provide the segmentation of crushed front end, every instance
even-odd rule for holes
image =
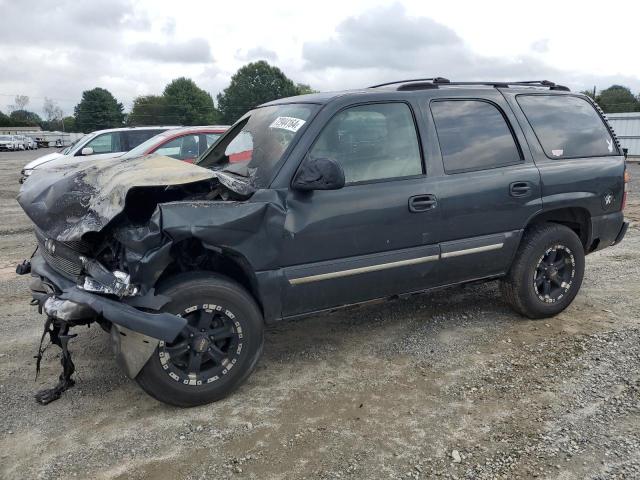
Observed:
[[[37,367],[39,371],[43,342],[46,337],[61,348],[63,372],[56,387],[38,392],[36,399],[43,405],[58,398],[62,392],[73,385],[72,375],[74,368],[68,348],[71,327],[96,323],[111,334],[118,362],[129,377],[135,377],[160,341],[172,342],[187,323],[179,316],[158,311],[171,299],[155,293],[153,286],[161,270],[169,261],[169,245],[154,222],[135,223],[126,212],[127,201],[136,203],[146,220],[157,206],[158,199],[172,199],[187,195],[183,189],[178,193],[170,189],[212,180],[211,171],[162,157],[131,162],[125,179],[117,168],[110,165],[91,166],[62,171],[36,172],[22,188],[18,201],[35,224],[36,250],[30,259],[17,266],[17,274],[31,274],[32,301],[47,318],[37,357]],[[143,197],[154,199],[144,204]]]

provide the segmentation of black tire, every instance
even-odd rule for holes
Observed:
[[[534,319],[553,317],[569,306],[579,291],[584,275],[585,257],[583,245],[577,235],[565,225],[546,223],[533,226],[526,230],[509,273],[501,282],[502,295],[515,311],[524,316]]]
[[[222,399],[240,385],[253,371],[262,352],[264,337],[264,324],[261,312],[253,297],[240,285],[221,275],[207,272],[195,272],[177,275],[159,286],[158,292],[173,298],[162,310],[168,312],[185,316],[191,323],[176,341],[169,344],[161,342],[136,378],[140,386],[153,397],[162,402],[181,407],[190,407],[206,404]],[[200,334],[201,328],[211,316],[210,330]],[[193,357],[200,357],[200,363],[191,371]],[[212,340],[217,336],[208,334],[221,330],[222,340]]]

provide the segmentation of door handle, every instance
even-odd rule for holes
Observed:
[[[426,211],[435,208],[437,205],[437,200],[435,195],[429,194],[419,195],[410,197],[408,203],[410,211],[414,213]]]
[[[510,184],[509,189],[509,194],[513,197],[526,197],[531,195],[532,190],[532,186],[530,182],[526,181],[517,181],[519,182],[514,182]]]

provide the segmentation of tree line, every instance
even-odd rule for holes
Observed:
[[[193,80],[183,77],[175,79],[168,84],[160,95],[146,95],[135,98],[130,112],[125,114],[123,105],[108,90],[98,87],[83,92],[80,102],[75,106],[73,116],[65,116],[53,100],[46,98],[44,107],[45,119],[26,109],[30,98],[21,95],[17,96],[10,115],[0,114],[0,126],[39,126],[46,130],[59,130],[89,132],[97,130],[122,126],[232,124],[247,111],[260,104],[280,98],[314,92],[309,85],[293,82],[278,68],[262,60],[244,65],[232,77],[229,86],[216,96],[217,104],[209,93],[199,87]]]
[[[216,103],[210,94],[199,87],[193,80],[183,77],[172,80],[159,95],[146,95],[135,98],[130,112],[125,114],[123,105],[107,90],[99,87],[83,92],[80,102],[75,106],[73,115],[65,116],[53,100],[45,97],[44,109],[45,119],[27,109],[29,98],[23,95],[17,95],[11,112],[8,116],[0,112],[0,126],[39,126],[45,130],[56,130],[90,132],[97,130],[122,126],[232,124],[247,111],[260,104],[280,98],[315,92],[309,85],[293,82],[278,68],[262,60],[244,65],[232,76],[229,86],[216,96]],[[634,95],[629,88],[618,84],[598,92],[594,90],[581,92],[596,100],[605,112],[640,112],[640,95]]]
[[[612,85],[612,86],[597,93],[595,88],[590,91],[585,91],[581,92],[595,100],[605,113],[636,112],[640,111],[640,94],[634,95],[631,90],[627,87],[619,85]]]

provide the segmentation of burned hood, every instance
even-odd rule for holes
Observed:
[[[62,241],[78,240],[86,232],[98,232],[124,210],[126,197],[131,189],[139,187],[157,187],[182,185],[209,180],[216,176],[214,172],[198,166],[163,156],[151,155],[132,159],[106,159],[82,162],[78,165],[36,169],[23,185],[17,199],[21,206],[37,227],[49,237]]]

